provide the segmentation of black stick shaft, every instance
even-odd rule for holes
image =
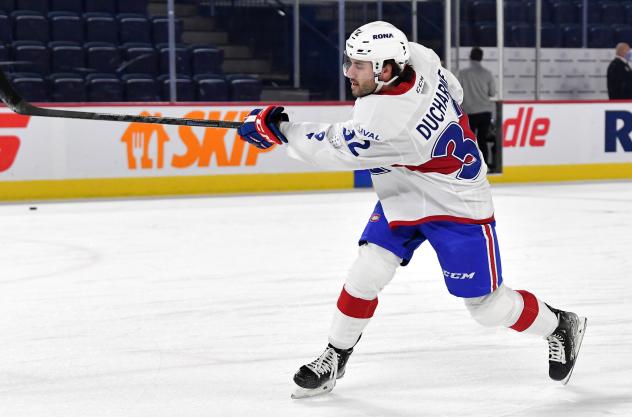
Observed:
[[[124,122],[128,123],[132,122],[160,124],[193,126],[217,128],[228,128],[235,129],[240,127],[242,123],[229,121],[163,117],[116,114],[63,110],[42,108],[33,105],[28,102],[15,91],[8,79],[2,70],[0,70],[0,99],[13,111],[19,114],[33,116],[79,119]]]

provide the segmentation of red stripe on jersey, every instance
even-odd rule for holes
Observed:
[[[422,218],[417,220],[407,221],[395,221],[389,222],[389,228],[393,228],[401,226],[412,226],[430,222],[439,221],[446,221],[459,223],[464,224],[486,224],[495,221],[494,216],[484,219],[475,219],[465,218],[447,215],[437,215],[435,216],[430,216]]]
[[[490,224],[483,225],[487,237],[488,251],[488,255],[491,273],[491,281],[492,291],[495,291],[497,288],[498,281],[496,265],[496,261],[495,244]]]
[[[538,300],[534,295],[527,291],[521,290],[516,291],[522,296],[524,303],[523,310],[519,318],[516,323],[512,326],[510,328],[516,331],[521,332],[529,328],[533,323],[537,317],[539,312]]]
[[[355,318],[364,319],[371,318],[378,304],[377,296],[374,300],[366,300],[354,297],[349,294],[344,287],[343,287],[337,303],[337,306],[340,312],[347,316]]]

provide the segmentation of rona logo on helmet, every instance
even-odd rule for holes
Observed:
[[[394,37],[392,33],[383,33],[385,34],[381,34],[373,35],[373,39],[381,39],[392,38]]]

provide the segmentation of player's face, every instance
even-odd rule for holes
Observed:
[[[346,69],[346,77],[349,78],[351,85],[351,92],[354,97],[362,97],[370,94],[374,92],[377,86],[375,81],[371,62],[365,61],[361,61],[348,58],[349,60]]]

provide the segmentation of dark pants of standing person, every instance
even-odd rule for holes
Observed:
[[[488,136],[491,123],[491,119],[492,115],[491,112],[481,112],[483,113],[468,114],[470,127],[476,135],[479,148],[483,156],[485,162],[488,166],[492,166],[494,162],[493,159],[493,152],[490,152],[488,145]]]

